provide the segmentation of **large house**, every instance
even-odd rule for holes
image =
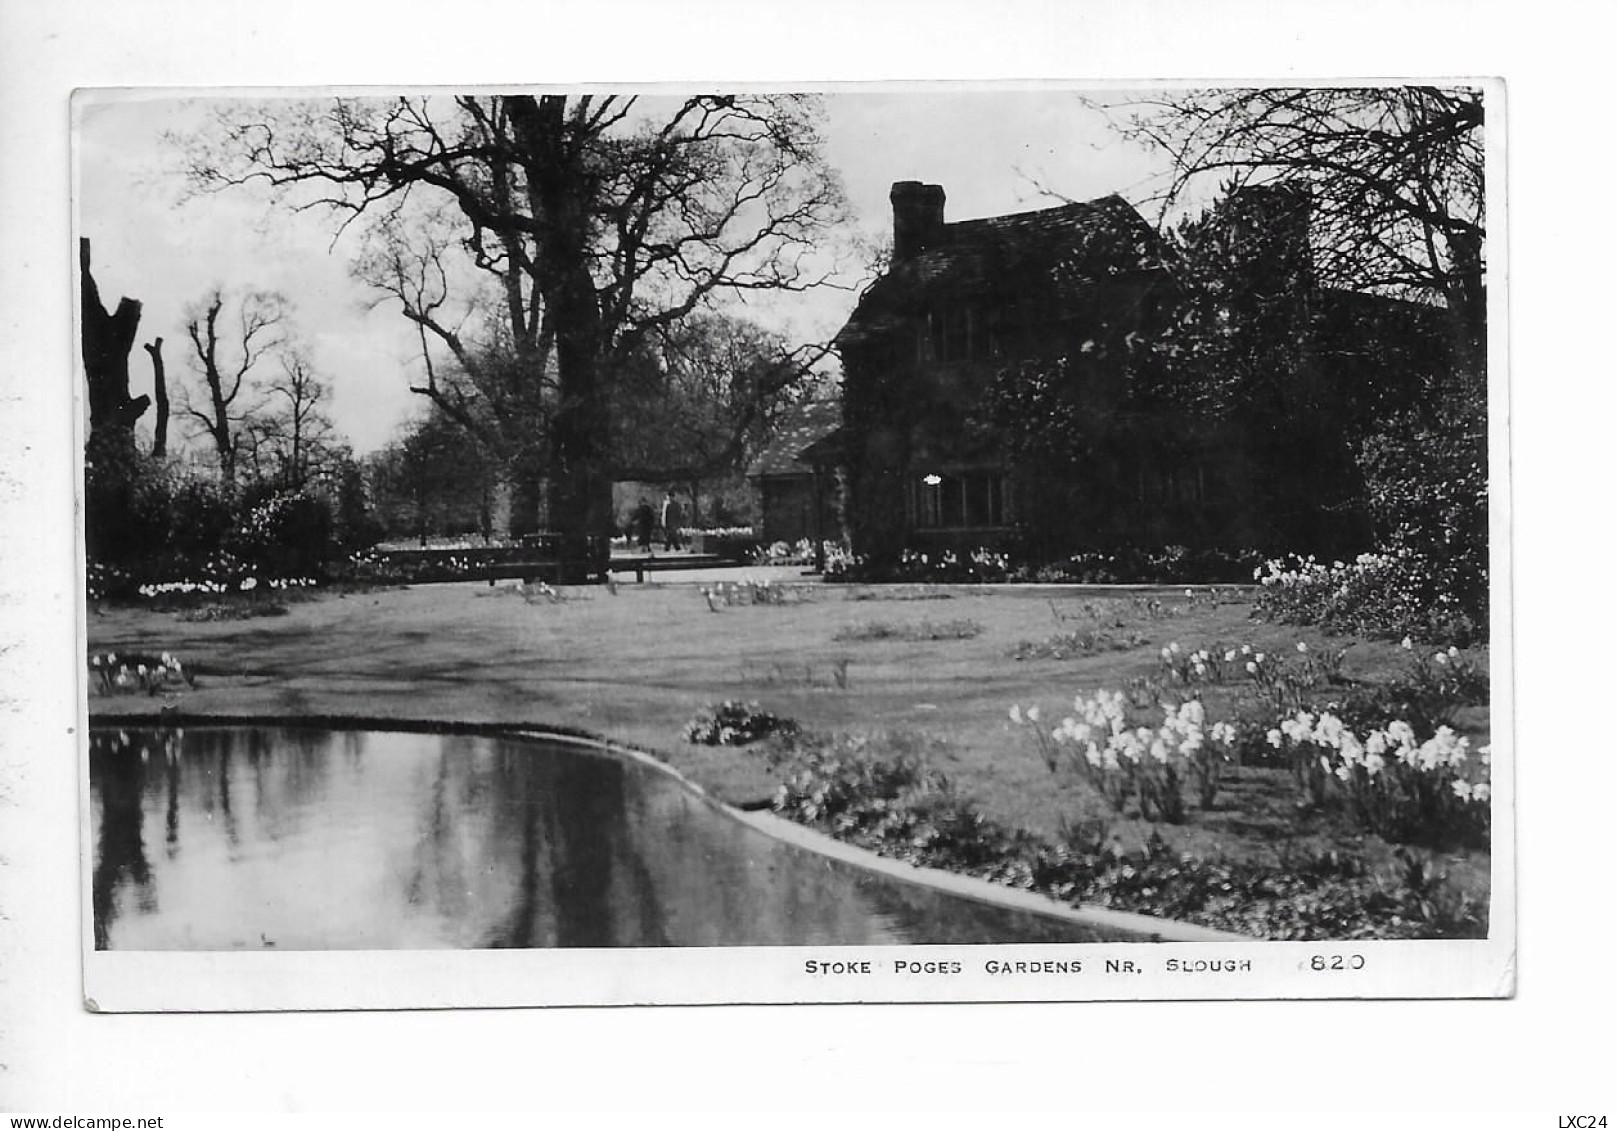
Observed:
[[[1415,304],[1325,290],[1315,286],[1308,249],[1307,196],[1284,189],[1250,190],[1216,213],[1232,255],[1225,280],[1213,283],[1186,263],[1125,200],[1115,196],[1012,215],[948,223],[942,186],[900,181],[892,187],[893,245],[891,267],[869,287],[834,342],[844,367],[844,422],[837,453],[846,477],[845,518],[855,552],[878,563],[909,549],[1017,546],[1036,558],[1125,545],[1342,551],[1367,542],[1369,531],[1347,437],[1347,420],[1407,403],[1415,385],[1443,361],[1424,311]],[[1212,325],[1233,320],[1230,361],[1209,378],[1170,363],[1187,320],[1213,303]],[[1006,389],[1023,396],[1040,442],[1025,441]],[[1211,386],[1226,380],[1239,386],[1216,396]]]

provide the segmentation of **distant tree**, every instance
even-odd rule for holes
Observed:
[[[332,461],[339,443],[336,430],[322,406],[328,398],[328,385],[318,376],[305,352],[293,347],[282,352],[278,359],[279,372],[257,387],[261,401],[244,426],[245,439],[257,476],[272,478],[279,487],[290,489],[300,488]]]
[[[783,337],[742,319],[703,313],[645,335],[636,354],[625,359],[624,370],[615,382],[615,478],[622,480],[680,483],[689,487],[695,499],[703,482],[740,474],[782,409],[809,396],[818,378],[813,368],[829,352],[826,346],[790,347]]]
[[[329,103],[231,108],[190,145],[191,169],[200,184],[213,188],[260,181],[285,190],[310,189],[299,202],[327,206],[348,217],[403,210],[415,193],[452,205],[459,245],[497,284],[516,402],[545,406],[543,475],[551,524],[568,533],[605,535],[611,528],[611,383],[623,348],[633,348],[635,333],[667,328],[725,293],[802,289],[826,281],[812,253],[822,230],[843,215],[841,188],[822,160],[814,100],[768,94],[643,100],[615,95],[477,95],[337,100]],[[404,270],[371,274],[435,346],[449,350],[471,376],[462,324],[445,318],[448,275],[413,253],[395,258]],[[458,399],[429,372],[421,391],[455,418]],[[536,494],[535,469],[522,468],[521,502]],[[414,287],[424,261],[432,288]]]
[[[187,330],[193,349],[190,366],[203,385],[201,396],[187,396],[183,408],[211,443],[226,489],[235,488],[238,459],[243,439],[242,428],[249,418],[254,399],[246,378],[268,354],[284,343],[285,300],[268,292],[251,292],[229,304],[235,309],[226,316],[227,296],[217,289],[189,317]]]
[[[475,445],[468,444],[461,429],[441,412],[431,413],[402,427],[396,439],[366,460],[366,470],[375,512],[387,534],[417,538],[424,546],[431,535],[477,531],[487,537],[493,533],[494,469]]]

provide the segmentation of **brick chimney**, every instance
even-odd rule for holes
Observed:
[[[902,181],[893,183],[890,193],[893,215],[893,261],[897,262],[913,258],[935,242],[944,226],[945,191],[941,185],[929,185],[916,181]]]

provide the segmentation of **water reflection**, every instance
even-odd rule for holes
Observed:
[[[91,741],[91,793],[95,823],[92,892],[96,947],[122,949],[575,947],[1045,941],[1091,941],[1096,938],[1061,920],[1013,912],[879,877],[778,842],[715,811],[666,776],[625,761],[535,741],[452,735],[334,733],[307,728],[95,729]]]

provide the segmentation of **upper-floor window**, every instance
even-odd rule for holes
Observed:
[[[971,306],[934,308],[920,324],[917,337],[919,362],[951,362],[980,359],[998,355],[997,344],[982,315]]]

